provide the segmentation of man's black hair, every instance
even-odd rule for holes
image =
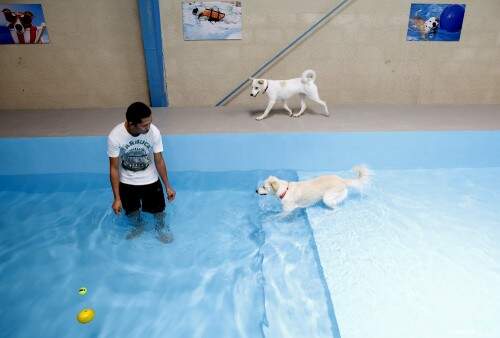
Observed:
[[[126,120],[134,125],[141,123],[142,119],[151,116],[151,109],[145,104],[141,102],[134,102],[127,108],[126,115]]]

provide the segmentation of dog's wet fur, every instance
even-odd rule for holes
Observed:
[[[336,175],[324,175],[308,180],[292,182],[283,180],[270,175],[256,191],[260,195],[274,195],[281,200],[284,216],[288,215],[294,210],[298,208],[306,208],[322,200],[325,205],[333,209],[347,197],[349,187],[361,190],[369,183],[372,173],[366,166],[359,165],[352,168],[357,177],[352,179],[342,178]]]

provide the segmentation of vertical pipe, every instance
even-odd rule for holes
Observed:
[[[165,78],[164,59],[162,43],[161,24],[160,17],[159,4],[158,0],[138,0],[138,5],[144,52],[148,82],[150,100],[152,107],[169,107],[167,91],[167,86]]]

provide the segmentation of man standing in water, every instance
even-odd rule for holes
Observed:
[[[110,180],[114,197],[112,208],[116,215],[123,209],[134,225],[134,229],[127,235],[127,239],[131,239],[140,235],[144,230],[144,222],[139,211],[153,213],[155,220],[155,228],[159,240],[165,243],[171,242],[173,237],[168,226],[165,226],[165,202],[162,185],[159,176],[165,187],[168,200],[173,201],[176,193],[169,183],[166,166],[162,155],[163,149],[161,134],[157,127],[152,124],[151,109],[145,104],[141,102],[135,102],[130,105],[126,112],[126,121],[119,124],[113,128],[108,137],[108,152],[110,167]]]

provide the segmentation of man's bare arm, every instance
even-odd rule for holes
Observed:
[[[112,188],[114,199],[112,206],[113,211],[117,214],[121,212],[122,206],[119,191],[119,157],[109,157],[110,171],[110,181]]]
[[[165,186],[166,191],[168,200],[171,201],[175,199],[176,192],[175,191],[171,186],[169,181],[168,179],[167,168],[162,155],[162,151],[158,153],[154,153],[155,166],[162,181]]]

